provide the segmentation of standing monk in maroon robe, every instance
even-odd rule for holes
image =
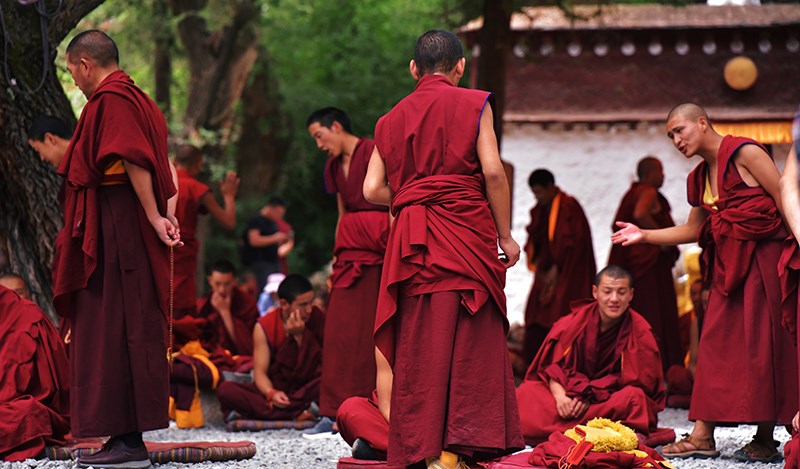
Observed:
[[[58,333],[49,320],[37,305],[0,284],[0,363],[2,370],[0,379],[0,461],[20,461],[41,456],[47,445],[67,445],[65,436],[69,431],[69,387],[67,358]]]
[[[595,300],[575,304],[572,313],[559,320],[554,325],[517,391],[522,430],[526,443],[534,446],[548,439],[552,432],[562,432],[596,417],[619,421],[645,436],[657,428],[657,415],[664,407],[666,398],[658,346],[650,326],[646,320],[629,306],[634,294],[631,274],[620,267],[611,265],[597,274],[592,293]]]
[[[279,304],[258,320],[252,331],[254,348],[253,359],[254,383],[222,382],[217,392],[223,412],[227,416],[233,411],[243,418],[265,420],[285,420],[297,418],[312,402],[319,399],[320,380],[322,361],[324,316],[313,304],[314,292],[310,282],[300,275],[289,275],[278,288]]]
[[[625,246],[614,244],[611,249],[608,264],[620,266],[630,271],[633,277],[637,292],[631,303],[632,307],[648,320],[658,341],[664,371],[673,365],[683,364],[684,353],[681,346],[677,302],[672,273],[672,268],[680,253],[675,246],[659,246],[648,244]],[[663,184],[664,179],[663,166],[657,158],[648,156],[639,161],[637,168],[638,182],[633,183],[622,199],[614,220],[632,223],[646,229],[672,228],[675,224],[670,214],[670,206],[667,200],[658,190]],[[616,231],[618,227],[612,225],[612,230]]]
[[[369,397],[375,385],[374,341],[372,335],[382,268],[389,228],[388,208],[368,202],[364,197],[363,186],[369,160],[375,145],[372,140],[359,138],[352,134],[350,120],[346,113],[336,108],[324,108],[313,112],[307,121],[308,130],[320,149],[328,153],[324,176],[326,187],[329,193],[336,193],[339,213],[335,237],[333,269],[330,296],[326,314],[324,355],[320,399],[320,421],[317,426],[304,432],[307,436],[324,434],[331,431],[337,410],[343,401],[352,396]]]
[[[569,311],[571,301],[590,297],[596,268],[589,224],[582,208],[576,199],[562,191],[555,183],[553,174],[543,168],[532,172],[529,178],[529,185],[538,203],[530,211],[531,221],[527,228],[528,238],[525,247],[529,269],[536,273],[528,300],[525,317],[526,330],[523,353],[526,360],[529,364],[542,344],[554,322]]]
[[[66,48],[67,69],[88,100],[58,172],[66,178],[59,198],[64,212],[64,226],[57,238],[53,270],[55,307],[60,315],[70,317],[72,329],[70,357],[71,432],[74,437],[112,436],[97,454],[78,458],[81,467],[124,465],[131,468],[151,466],[141,432],[168,427],[167,321],[169,292],[169,250],[180,243],[177,221],[174,217],[176,189],[167,151],[167,124],[155,103],[118,67],[118,51],[112,39],[100,31],[92,30],[78,34]]]
[[[620,230],[612,235],[612,242],[626,245],[640,243],[672,245],[697,241],[703,249],[701,261],[706,284],[710,290],[700,343],[689,414],[689,418],[696,421],[691,434],[678,442],[664,447],[663,454],[668,457],[718,457],[713,434],[716,423],[750,423],[759,425],[754,440],[733,454],[735,458],[747,461],[775,461],[781,458],[772,436],[775,424],[789,424],[797,405],[797,362],[790,335],[781,328],[781,286],[776,272],[782,243],[787,233],[780,215],[779,174],[769,154],[760,144],[748,138],[719,135],[713,128],[706,113],[701,107],[691,103],[678,105],[667,116],[667,134],[677,149],[687,157],[699,155],[704,159],[689,175],[687,183],[688,200],[692,206],[687,222],[676,227],[645,231],[630,223],[618,222]]]
[[[177,317],[195,313],[197,294],[196,276],[197,263],[200,247],[200,243],[195,234],[197,229],[198,215],[207,212],[224,227],[229,230],[233,229],[236,223],[235,195],[238,189],[239,180],[235,172],[228,172],[219,187],[225,206],[220,206],[210,188],[196,179],[203,167],[203,155],[197,147],[183,143],[176,151],[174,162],[177,170],[179,191],[176,210],[176,216],[181,228],[181,236],[184,246],[175,252],[174,270],[175,274],[174,285],[174,307]]]
[[[391,405],[389,417],[388,464],[407,465],[426,460],[429,468],[464,467],[459,457],[475,460],[506,453],[522,447],[512,373],[505,338],[508,329],[504,291],[505,270],[519,260],[519,247],[510,234],[510,207],[508,183],[499,157],[489,92],[457,88],[466,64],[458,37],[446,31],[429,31],[418,39],[409,71],[418,82],[415,90],[378,121],[375,132],[376,142],[364,187],[364,195],[372,202],[390,205],[395,220],[387,247],[375,326],[376,345],[395,373],[390,396],[379,395],[379,405]],[[508,260],[498,260],[498,243]]]

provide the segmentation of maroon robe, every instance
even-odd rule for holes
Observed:
[[[672,272],[672,268],[680,253],[676,246],[664,247],[651,244],[641,243],[629,246],[612,245],[608,263],[625,268],[632,274],[635,293],[630,306],[648,320],[658,341],[664,370],[671,366],[683,363],[684,354],[681,344],[677,302]],[[637,203],[644,191],[655,188],[635,181],[623,197],[614,220],[635,223],[634,212]],[[659,229],[676,226],[670,214],[670,205],[664,196],[658,192],[659,211],[652,215]],[[615,231],[620,228],[613,225],[611,229]]]
[[[343,402],[337,414],[337,426],[342,437],[351,447],[356,439],[360,438],[364,440],[374,449],[385,457],[388,445],[389,424],[379,410],[377,392],[373,391],[372,398],[352,397]]]
[[[197,309],[196,318],[204,319],[208,322],[204,326],[199,338],[204,349],[211,354],[210,360],[222,370],[233,370],[246,363],[249,364],[253,351],[253,341],[252,330],[260,316],[254,299],[237,285],[232,291],[232,297],[230,306],[232,320],[234,328],[234,337],[229,334],[219,313],[211,304],[211,293],[197,300]]]
[[[600,312],[596,300],[576,303],[571,314],[556,322],[528,371],[525,380],[517,390],[522,430],[526,443],[534,445],[545,441],[552,432],[562,432],[595,417],[603,417],[620,422],[645,435],[657,428],[657,415],[664,407],[666,399],[658,347],[649,323],[641,316],[630,308],[618,325],[605,333],[600,333]],[[569,397],[577,397],[591,406],[580,419],[563,420],[558,414],[555,401],[549,388],[550,379],[563,385]]]
[[[525,316],[526,330],[523,354],[528,363],[532,360],[542,343],[548,331],[554,322],[569,312],[569,306],[572,301],[591,297],[592,286],[596,270],[590,227],[582,208],[576,199],[558,189],[560,199],[554,235],[550,241],[548,231],[551,204],[538,204],[530,211],[531,221],[527,228],[528,238],[525,251],[529,254],[533,251],[533,259],[528,259],[537,265],[537,274],[543,274],[555,265],[558,272],[553,297],[546,302],[540,300],[546,286],[535,279],[528,299]]]
[[[295,418],[308,408],[311,402],[319,399],[320,381],[322,366],[324,315],[315,307],[306,323],[304,334],[301,344],[288,337],[285,331],[279,308],[274,308],[258,320],[256,327],[261,327],[265,333],[270,350],[270,365],[267,373],[275,389],[285,392],[291,401],[290,405],[284,408],[280,408],[268,405],[266,398],[254,384],[227,381],[220,384],[217,393],[224,415],[235,409],[242,417],[263,420],[283,420]]]
[[[505,341],[508,325],[505,315],[505,268],[497,256],[497,232],[488,203],[476,148],[481,114],[491,95],[486,92],[453,87],[442,75],[426,75],[418,81],[415,91],[379,120],[375,133],[377,146],[385,162],[389,184],[393,191],[392,210],[396,217],[388,242],[381,283],[375,327],[375,343],[393,368],[392,411],[389,434],[388,464],[408,465],[446,450],[477,458],[505,453],[522,446],[511,370]]]
[[[356,145],[348,169],[348,176],[344,175],[340,157],[332,157],[327,162],[325,170],[325,184],[329,193],[338,193],[344,205],[344,212],[339,223],[334,250],[335,262],[331,279],[332,287],[326,312],[324,354],[320,403],[320,415],[333,418],[342,402],[352,396],[368,397],[375,386],[376,369],[374,357],[374,342],[371,331],[374,322],[383,261],[389,229],[388,207],[376,205],[369,202],[363,197],[363,185],[370,157],[375,145],[371,139],[359,139]]]
[[[181,239],[184,244],[181,248],[175,250],[174,269],[174,309],[184,314],[192,314],[195,309],[197,294],[196,280],[197,276],[197,260],[200,247],[200,243],[195,235],[197,227],[198,214],[207,212],[201,201],[210,190],[208,186],[196,180],[188,171],[177,168],[179,191],[175,215],[180,225]]]
[[[0,459],[6,461],[19,461],[40,456],[46,446],[67,444],[65,437],[69,430],[69,387],[67,358],[58,332],[36,304],[22,298],[14,292],[0,285],[0,363],[3,369],[0,378]]]
[[[725,136],[718,151],[718,173],[710,177],[717,177],[719,191],[718,212],[702,202],[708,166],[703,161],[690,173],[687,183],[688,201],[694,207],[701,207],[708,215],[699,235],[699,243],[703,250],[701,265],[710,295],[704,318],[689,415],[689,419],[715,422],[748,423],[775,421],[779,424],[789,424],[798,406],[797,357],[789,333],[781,328],[781,287],[776,269],[786,231],[774,201],[762,186],[749,187],[741,178],[733,160],[736,152],[743,145],[759,143],[746,138]]]
[[[78,437],[113,435],[168,427],[168,381],[166,316],[168,312],[169,282],[168,248],[159,240],[125,174],[109,177],[104,174],[108,167],[123,160],[137,165],[151,172],[157,208],[162,215],[166,214],[167,201],[175,192],[167,151],[167,125],[157,106],[123,71],[115,71],[101,82],[86,104],[58,172],[66,177],[60,196],[65,225],[57,237],[53,266],[54,302],[59,315],[71,317],[70,369],[72,435]]]

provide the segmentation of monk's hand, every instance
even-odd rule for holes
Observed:
[[[576,398],[573,399],[574,403],[574,407],[572,411],[572,419],[579,419],[585,414],[589,407],[589,404]]]
[[[631,223],[616,221],[615,226],[622,228],[612,234],[611,239],[614,244],[621,244],[625,246],[642,242],[644,237],[642,230],[637,226]]]
[[[220,192],[223,197],[233,197],[237,194],[240,183],[240,179],[237,174],[237,173],[233,171],[228,171],[223,180],[220,184]]]
[[[517,263],[520,257],[520,247],[510,234],[507,236],[498,238],[498,243],[501,250],[505,255],[507,259],[504,264],[506,268],[510,268]]]
[[[290,401],[287,395],[282,391],[276,391],[272,397],[272,403],[275,407],[282,408],[288,407],[290,405]]]
[[[304,320],[303,320],[299,309],[294,309],[290,314],[284,326],[286,333],[293,337],[297,338],[298,336],[302,336],[304,330],[305,324]]]
[[[150,222],[157,235],[162,242],[168,246],[181,246],[182,244],[180,237],[180,231],[177,225],[172,222],[169,218],[159,216],[149,221]]]
[[[212,292],[210,300],[212,307],[222,314],[229,313],[231,309],[231,295],[224,295],[216,292]]]
[[[800,431],[800,412],[797,412],[794,416],[792,420],[792,426],[795,432],[796,432]]]
[[[567,420],[572,418],[573,413],[575,404],[574,399],[570,398],[565,394],[555,395],[554,396],[558,413],[561,418]]]

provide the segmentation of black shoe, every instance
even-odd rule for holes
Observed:
[[[357,438],[354,443],[352,449],[352,457],[356,459],[363,460],[369,460],[378,461],[385,460],[385,455],[381,455],[378,451],[373,448],[364,440],[360,438]]]
[[[152,467],[147,450],[143,443],[132,447],[127,445],[122,439],[113,437],[105,444],[101,450],[91,455],[83,456],[78,458],[79,467],[84,468],[92,467],[98,469],[113,469],[117,468],[128,469],[148,469]]]

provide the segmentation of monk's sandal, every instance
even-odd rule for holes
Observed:
[[[758,441],[754,439],[740,449],[734,452],[734,458],[739,461],[748,462],[760,462],[769,463],[782,461],[783,457],[778,450],[779,443],[774,440],[770,443]]]
[[[703,439],[693,437],[690,435],[685,435],[682,439],[674,443],[669,444],[662,447],[660,453],[666,458],[716,458],[720,456],[720,452],[716,450],[715,443],[713,438]]]

